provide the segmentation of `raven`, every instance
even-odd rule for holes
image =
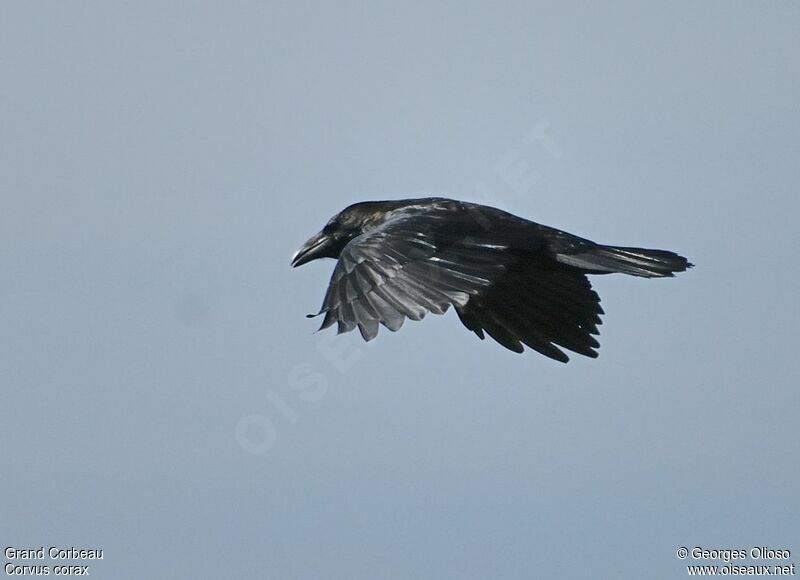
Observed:
[[[338,334],[358,328],[366,342],[377,336],[379,323],[396,332],[407,318],[420,321],[427,313],[444,314],[452,304],[464,326],[483,340],[486,333],[503,346],[515,352],[524,352],[523,344],[548,357],[565,363],[570,359],[559,347],[593,358],[598,357],[596,336],[603,312],[598,294],[592,289],[586,274],[622,273],[642,277],[670,277],[693,266],[687,259],[671,251],[602,245],[547,226],[541,225],[495,208],[438,197],[432,198],[363,202],[351,205],[330,219],[321,232],[309,239],[292,257],[293,268],[322,257],[338,259],[319,313],[308,317],[325,314],[320,330],[338,323]]]

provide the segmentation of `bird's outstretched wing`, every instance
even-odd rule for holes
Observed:
[[[486,333],[508,349],[522,353],[525,345],[550,358],[563,362],[570,360],[559,346],[594,359],[598,356],[596,349],[600,345],[593,335],[597,335],[602,311],[599,297],[584,274],[577,270],[541,260],[532,259],[517,262],[483,294],[473,298],[464,306],[457,306],[456,310],[463,324],[483,339]]]
[[[482,293],[507,270],[510,260],[505,246],[491,242],[486,231],[467,220],[461,229],[443,221],[445,217],[434,212],[428,215],[400,213],[383,224],[351,240],[340,254],[319,314],[324,314],[321,330],[338,322],[338,333],[350,331],[358,327],[365,340],[372,340],[377,334],[380,323],[394,332],[401,327],[405,319],[420,320],[428,313],[443,314],[451,305],[464,306],[474,296]]]

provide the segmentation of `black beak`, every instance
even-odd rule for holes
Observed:
[[[300,249],[296,251],[292,257],[291,266],[296,267],[316,259],[330,256],[329,251],[331,244],[331,238],[321,232],[308,240]]]

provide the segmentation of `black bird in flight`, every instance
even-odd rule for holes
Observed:
[[[622,273],[642,277],[669,277],[692,266],[687,259],[671,251],[602,245],[553,228],[544,226],[491,207],[443,198],[427,198],[390,201],[372,201],[353,204],[331,218],[322,231],[307,241],[292,257],[293,268],[322,257],[338,259],[319,314],[325,314],[320,330],[337,323],[339,334],[358,328],[367,342],[377,335],[380,323],[393,332],[401,327],[406,317],[420,321],[427,313],[444,314],[452,304],[465,327],[484,339],[484,332],[511,351],[522,352],[525,345],[552,359],[567,363],[568,358],[561,348],[593,358],[598,356],[597,327],[601,322],[600,298],[592,288],[586,274]]]

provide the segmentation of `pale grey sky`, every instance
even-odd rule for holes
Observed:
[[[0,352],[2,476],[0,480],[0,543],[5,547],[71,546],[103,548],[106,558],[91,569],[98,578],[438,579],[443,578],[682,578],[687,571],[674,552],[680,546],[790,548],[800,561],[800,463],[797,247],[800,117],[800,6],[792,2],[573,2],[541,3],[69,2],[4,2],[0,11]],[[599,360],[575,358],[566,367],[531,352],[521,357],[465,331],[453,313],[412,323],[365,346],[356,335],[312,334],[318,323],[303,316],[318,309],[333,263],[320,261],[292,272],[290,254],[333,214],[354,201],[432,194],[481,201],[597,241],[672,249],[690,257],[698,267],[672,280],[642,280],[618,276],[593,279],[606,311]]]

